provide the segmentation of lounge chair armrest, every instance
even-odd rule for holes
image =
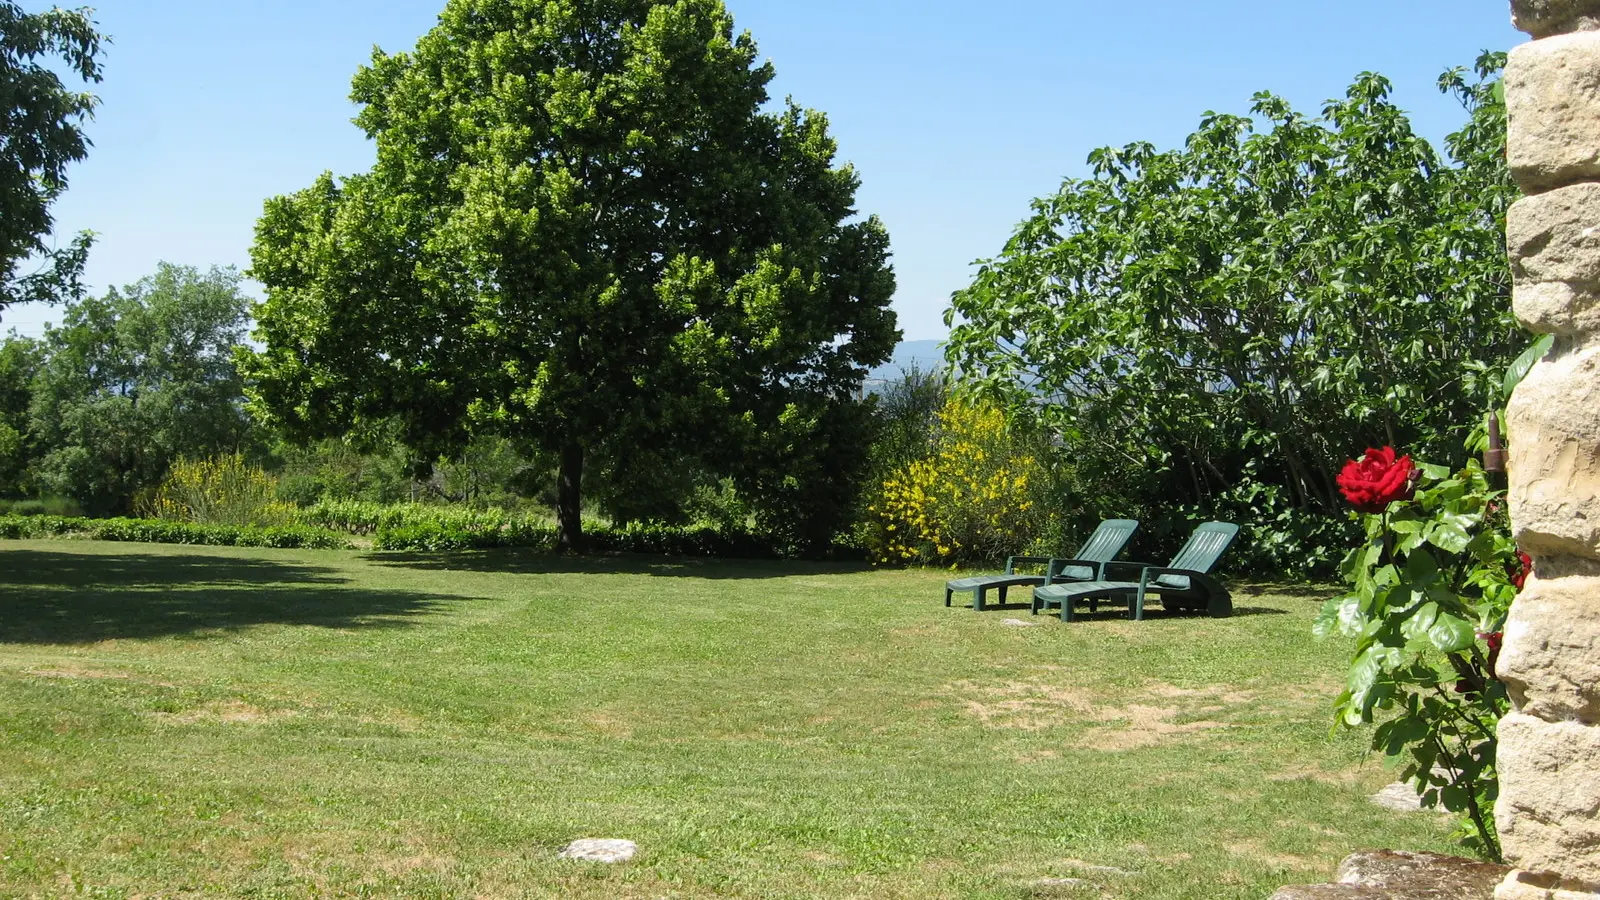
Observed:
[[[1135,569],[1140,571],[1160,567],[1159,563],[1125,560],[1113,560],[1102,564],[1102,578],[1109,578],[1111,573],[1119,569]]]
[[[1097,579],[1103,577],[1103,568],[1104,564],[1102,561],[1072,558],[1055,558],[1050,561],[1046,579],[1046,584],[1054,583],[1057,579],[1062,577],[1065,570],[1070,567],[1078,567],[1089,568],[1094,572]]]
[[[1192,587],[1198,584],[1208,592],[1225,592],[1220,583],[1208,573],[1187,569],[1151,566],[1143,570],[1140,581],[1141,590],[1153,583],[1158,578],[1165,575],[1175,575],[1190,579]]]
[[[1053,562],[1050,557],[1027,556],[1012,556],[1007,559],[1005,574],[1014,574],[1014,566],[1019,563],[1026,564],[1049,565]]]

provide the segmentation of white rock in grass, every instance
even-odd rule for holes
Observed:
[[[637,845],[633,841],[622,839],[580,839],[572,842],[559,854],[559,858],[585,860],[613,864],[627,861],[633,857],[637,851]]]
[[[1408,782],[1395,782],[1386,786],[1369,798],[1372,803],[1381,807],[1402,812],[1417,812],[1424,809],[1421,799],[1415,787]]]
[[[1000,625],[1007,627],[1034,627],[1039,623],[1013,618],[1007,618],[1000,621]]]

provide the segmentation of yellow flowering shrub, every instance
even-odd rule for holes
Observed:
[[[1044,465],[1025,439],[1015,433],[1000,410],[952,399],[941,409],[928,454],[886,477],[869,507],[865,541],[877,564],[942,563],[998,559],[1033,543],[1041,519],[1034,495],[1048,484]]]
[[[274,480],[259,468],[248,465],[239,453],[197,461],[181,460],[173,465],[166,479],[155,492],[140,503],[137,511],[146,517],[202,524],[276,526],[291,524],[295,516],[294,505],[276,500]]]

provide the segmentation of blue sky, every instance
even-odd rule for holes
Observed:
[[[895,303],[906,339],[941,338],[948,295],[969,281],[972,260],[996,254],[1034,197],[1053,191],[1064,176],[1086,175],[1085,158],[1094,147],[1147,139],[1164,148],[1181,142],[1207,110],[1245,112],[1253,92],[1268,88],[1310,113],[1366,69],[1389,75],[1421,134],[1436,141],[1462,122],[1460,108],[1433,87],[1444,68],[1470,64],[1482,49],[1506,49],[1526,39],[1510,28],[1506,0],[1341,0],[1334,2],[1191,0],[990,0],[726,0],[739,28],[749,30],[778,71],[772,92],[829,114],[842,159],[855,163],[862,178],[859,207],[884,218],[892,238],[899,288]],[[247,267],[253,224],[266,197],[303,188],[323,169],[344,175],[371,166],[371,147],[350,123],[349,79],[376,44],[390,51],[408,49],[432,25],[445,0],[103,0],[95,17],[112,38],[90,157],[71,172],[71,191],[55,206],[59,234],[91,228],[100,234],[86,274],[94,292],[153,272],[157,261]],[[53,310],[22,307],[4,311],[0,327],[37,335]],[[51,5],[23,0],[30,11]]]

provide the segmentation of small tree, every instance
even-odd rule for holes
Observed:
[[[1193,515],[1228,514],[1301,527],[1296,516],[1330,517],[1341,505],[1333,479],[1349,442],[1402,445],[1452,466],[1464,462],[1462,439],[1496,395],[1492,380],[1523,344],[1508,304],[1510,280],[1504,245],[1504,212],[1515,195],[1504,164],[1504,107],[1495,86],[1503,55],[1486,55],[1474,81],[1454,70],[1440,81],[1468,106],[1470,124],[1450,139],[1447,160],[1414,133],[1382,76],[1366,73],[1313,120],[1271,94],[1257,94],[1252,108],[1268,127],[1235,115],[1208,114],[1183,147],[1163,152],[1143,143],[1092,153],[1093,174],[1035,202],[1034,213],[952,304],[948,353],[963,379],[1022,414],[1046,419],[1066,440],[1083,495],[1117,498],[1123,514],[1185,507]]]
[[[57,57],[67,69],[89,83],[100,82],[103,37],[96,31],[88,9],[69,11],[57,8],[40,14],[26,14],[14,0],[0,0],[0,310],[19,302],[53,302],[79,294],[78,282],[87,254],[91,236],[82,233],[68,248],[52,249],[44,242],[54,228],[49,206],[67,188],[67,165],[85,158],[90,143],[81,128],[99,103],[91,93],[69,91],[54,70],[42,61]],[[19,268],[31,258],[38,267],[32,274],[19,275]]]
[[[307,437],[334,434],[361,420],[395,416],[421,459],[449,455],[471,434],[500,434],[557,461],[560,540],[570,549],[581,540],[581,488],[586,462],[599,455],[623,472],[634,449],[674,445],[735,477],[746,494],[775,503],[825,495],[807,486],[849,482],[861,459],[843,451],[860,419],[847,408],[868,367],[886,359],[896,339],[885,231],[876,219],[852,222],[856,175],[836,165],[825,118],[792,105],[765,112],[772,71],[718,0],[453,0],[411,53],[376,54],[353,82],[360,126],[378,146],[374,169],[339,181],[327,174],[301,193],[269,200],[257,229],[252,272],[268,292],[257,318],[264,352],[248,361],[257,407],[292,434]],[[826,514],[813,504],[795,512]]]
[[[126,512],[139,491],[157,486],[174,460],[236,451],[248,442],[250,424],[242,409],[243,386],[233,365],[233,351],[244,336],[249,301],[240,290],[238,274],[230,269],[199,270],[162,263],[156,274],[101,297],[68,302],[61,327],[48,330],[44,343],[48,357],[34,378],[30,404],[30,439],[41,454],[34,466],[34,479],[46,489],[74,499],[94,513]]]

